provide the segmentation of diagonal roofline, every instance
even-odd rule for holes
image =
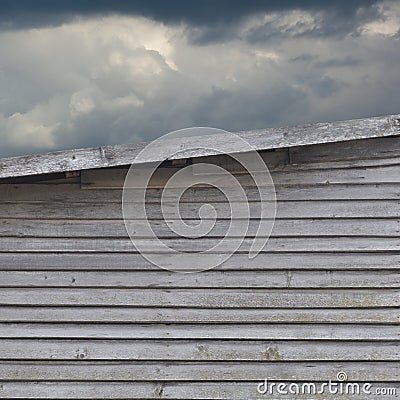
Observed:
[[[385,116],[325,123],[319,123],[278,128],[271,128],[234,132],[245,140],[256,150],[265,150],[362,139],[400,135],[400,115],[389,115]],[[141,142],[132,144],[104,146],[91,148],[60,151],[34,155],[4,158],[0,159],[0,178],[8,178],[101,168],[113,167],[132,164],[139,153],[146,146],[148,142]],[[212,150],[207,150],[207,143],[214,144],[217,140],[219,148],[223,148],[226,154],[232,154],[242,152],[241,143],[232,143],[232,137],[223,134],[183,138],[166,139],[159,151],[141,162],[160,162],[166,159],[165,155],[176,152],[174,156],[167,159],[176,159],[198,157],[219,154]]]

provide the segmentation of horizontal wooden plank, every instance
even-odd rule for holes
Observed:
[[[313,145],[309,146],[293,147],[286,149],[281,149],[274,152],[266,151],[259,151],[258,153],[270,171],[291,171],[325,169],[348,168],[358,168],[399,164],[400,158],[400,146],[398,137],[388,137],[384,139],[379,138],[333,143],[315,146]],[[248,173],[244,166],[233,158],[231,155],[219,155],[193,158],[193,164],[199,164],[203,163],[217,165],[233,174]]]
[[[26,202],[63,203],[67,202],[70,204],[76,202],[81,203],[85,202],[92,203],[122,203],[122,189],[86,190],[81,189],[79,185],[48,185],[26,184],[15,185],[9,184],[0,184],[0,202]],[[318,185],[302,185],[276,186],[276,197],[280,200],[366,200],[400,199],[400,184],[364,184],[360,185],[344,184],[320,184]],[[211,187],[195,187],[187,189],[179,202],[197,202],[201,201],[214,202],[225,202],[226,199],[219,189]],[[146,201],[160,203],[161,189],[148,189],[146,193]],[[245,187],[244,190],[249,201],[257,201],[259,197],[258,189],[253,187]],[[167,200],[176,198],[174,191],[164,193]]]
[[[282,148],[315,144],[398,135],[399,131],[398,114],[389,116],[379,117],[358,120],[343,121],[332,123],[322,123],[284,128],[272,128],[260,130],[237,132],[254,150],[260,150]],[[0,178],[22,176],[116,166],[131,164],[142,150],[146,144],[142,143],[135,144],[111,146],[63,151],[40,155],[6,158],[2,159],[0,165]],[[243,140],[232,140],[232,135],[222,133],[203,135],[196,137],[192,137],[168,139],[163,141],[163,146],[158,146],[158,153],[152,152],[150,157],[140,157],[140,162],[147,162],[162,161],[167,158],[174,159],[220,154],[222,151],[227,154],[243,152]],[[176,152],[179,147],[180,151]]]
[[[276,219],[274,225],[271,237],[284,237],[305,236],[309,237],[340,236],[363,236],[396,237],[400,236],[400,219],[341,219]],[[0,237],[77,237],[93,237],[102,238],[111,237],[128,238],[128,233],[123,220],[66,220],[4,219],[0,219]],[[160,238],[179,237],[164,221],[155,220],[150,222],[151,227],[155,235]],[[213,229],[206,235],[210,237],[225,237],[230,225],[230,220],[216,220]],[[260,221],[251,219],[248,223],[247,237],[256,236]],[[241,237],[241,233],[237,229],[230,232],[229,237]],[[187,225],[196,225],[199,220],[186,220]],[[144,221],[137,221],[134,226],[143,225]]]
[[[168,361],[385,361],[398,360],[400,356],[400,342],[342,342],[338,343],[331,341],[310,342],[306,341],[224,341],[213,340],[187,341],[179,340],[175,341],[157,340],[150,341],[144,340],[70,340],[62,339],[58,340],[34,339],[1,339],[0,344],[0,360],[83,360],[88,361],[111,360],[121,361],[125,360],[136,361],[140,360],[147,361],[153,360]]]
[[[96,306],[123,306],[188,307],[225,308],[327,308],[393,307],[400,305],[400,290],[390,289],[383,290],[343,289],[330,290],[318,289],[309,290],[265,289],[256,290],[252,289],[177,289],[173,290],[165,289],[122,289],[42,288],[3,288],[0,292],[0,305],[64,305],[77,306],[82,304]]]
[[[181,274],[162,270],[142,272],[130,271],[121,272],[117,271],[104,272],[98,271],[87,272],[69,271],[0,271],[0,287],[80,287],[117,288],[390,288],[400,288],[400,269],[395,271],[391,270],[359,271],[292,271],[241,271],[229,272],[219,271],[203,272],[199,274]]]
[[[379,325],[373,324],[369,325],[349,324],[270,324],[238,324],[234,326],[230,324],[191,325],[187,324],[148,324],[144,325],[136,324],[67,324],[55,323],[51,324],[27,323],[1,323],[0,328],[0,338],[7,338],[35,339],[44,338],[69,338],[93,340],[100,339],[144,339],[148,340],[157,339],[194,339],[253,340],[296,340],[375,341],[398,341],[400,337],[400,332],[397,325],[385,324]]]
[[[175,257],[174,251],[186,252],[188,263],[196,255],[200,263],[207,259],[208,255],[199,253],[210,249],[219,244],[218,248],[209,252],[221,254],[230,253],[232,249],[236,249],[236,243],[240,246],[239,251],[248,253],[254,240],[245,238],[241,244],[239,239],[228,238],[168,239],[161,240],[167,248],[162,248],[152,239],[135,239],[135,247],[129,239],[79,238],[16,238],[0,237],[0,252],[7,252],[125,252],[136,253],[136,246],[140,246],[141,253],[151,253],[168,254],[171,259],[175,258],[175,267],[180,268],[179,257]],[[319,238],[302,238],[270,238],[263,249],[264,252],[375,252],[400,251],[400,242],[398,238],[351,237]]]
[[[367,160],[391,158],[396,158],[400,156],[400,141],[398,137],[389,137],[385,138],[376,138],[343,142],[320,144],[316,146],[311,146],[291,147],[289,151],[291,163],[295,164],[316,163],[323,163],[327,161],[352,160],[355,162],[362,160]]]
[[[335,185],[329,184],[323,185],[309,185],[277,186],[275,187],[277,199],[282,201],[297,200],[369,200],[398,199],[400,196],[400,190],[397,184],[371,184],[353,185],[339,184]],[[250,189],[245,193],[250,200],[255,198],[254,189]],[[212,196],[209,201],[213,201]]]
[[[392,200],[370,201],[348,200],[346,201],[286,201],[277,203],[277,218],[295,219],[304,218],[400,218],[400,200]],[[61,204],[55,203],[26,203],[22,204],[0,203],[0,218],[7,219],[12,218],[35,219],[94,219],[98,220],[111,219],[123,219],[121,204],[115,203],[102,204],[80,203],[65,203]],[[199,209],[203,203],[182,203],[180,207],[181,217],[185,219],[199,219]],[[227,203],[208,203],[214,208],[218,218],[222,219],[231,218],[231,206]],[[163,219],[160,206],[156,204],[148,204],[146,208],[147,219]],[[166,203],[163,207],[164,214],[170,220],[177,219],[174,209],[175,203]],[[250,217],[259,218],[261,214],[260,209],[260,204],[256,202],[249,202]],[[141,211],[132,205],[125,215],[132,219],[143,219]],[[239,214],[234,214],[234,218],[247,218],[246,210],[247,205],[245,204]],[[204,215],[204,219],[214,218],[214,214]]]
[[[303,184],[313,185],[322,184],[360,184],[399,183],[400,165],[381,165],[372,167],[321,169],[301,169],[292,167],[280,170],[271,170],[271,175],[274,185],[296,185]],[[142,184],[129,179],[125,182],[127,175],[128,169],[121,168],[119,169],[103,169],[82,171],[81,176],[81,188],[86,189],[129,188],[140,188]],[[177,182],[176,187],[189,187],[197,180],[204,178],[208,182],[212,182],[215,187],[228,187],[232,184],[227,180],[225,175],[214,175],[195,173],[196,169],[193,167],[192,177],[188,177]],[[162,188],[177,170],[165,168],[160,170],[148,184],[146,187],[153,188]],[[247,174],[239,174],[235,176],[238,182],[243,186],[254,186],[255,184],[251,176]],[[265,172],[256,172],[252,174],[260,180],[265,177]],[[140,197],[140,191],[132,189],[130,195]],[[269,179],[266,180],[270,183]]]
[[[400,315],[397,308],[330,308],[326,309],[310,308],[306,309],[290,308],[281,308],[277,309],[263,308],[243,309],[228,308],[220,309],[207,308],[167,307],[158,308],[150,307],[117,307],[91,306],[87,307],[80,305],[71,307],[67,306],[41,306],[37,307],[29,305],[25,306],[0,306],[0,322],[26,322],[89,323],[131,323],[135,324],[146,323],[193,323],[197,324],[230,323],[238,324],[247,323],[337,323],[380,324],[384,323],[391,324],[400,323]]]
[[[400,381],[400,371],[396,362],[326,362],[300,362],[296,363],[262,362],[242,362],[238,363],[232,362],[176,362],[172,363],[158,362],[135,362],[131,361],[111,363],[92,362],[62,362],[56,361],[49,363],[8,362],[2,361],[0,365],[0,374],[5,381],[44,381],[48,380],[57,381],[71,380],[76,381],[244,381],[251,379],[255,381],[261,381],[266,378],[284,380],[301,380],[324,381],[335,376],[335,371],[346,371],[353,381]]]
[[[187,400],[191,399],[202,400],[224,400],[265,399],[266,395],[257,392],[257,385],[262,382],[182,382],[178,383],[170,382],[155,383],[147,382],[42,382],[5,382],[1,384],[3,388],[0,392],[0,397],[9,399],[20,398],[30,399],[37,398],[67,399],[97,399],[100,392],[103,399],[147,399]],[[375,394],[378,390],[386,395],[379,394],[387,400],[395,400],[400,390],[400,384],[395,382],[380,382],[371,384],[371,393]],[[341,400],[365,400],[365,395],[362,391],[362,384],[360,384],[360,394],[341,394]],[[327,391],[324,395],[324,400],[337,400],[338,393],[332,394]],[[296,394],[296,400],[310,400],[310,394]],[[274,390],[274,399],[287,399],[287,395],[280,395]],[[335,377],[333,369],[332,381]],[[303,382],[298,382],[300,388]]]
[[[1,384],[0,398],[7,399],[41,399],[45,398],[58,399],[99,399],[99,392],[102,399],[142,399],[160,399],[160,393],[164,389],[164,384],[141,382],[42,382],[16,382],[8,381]],[[171,390],[180,391],[180,398],[188,400],[188,397],[184,397],[182,390],[191,389],[191,384],[187,384]],[[254,384],[248,385],[244,390],[248,391],[251,385],[254,392]],[[178,399],[174,393],[170,399]],[[204,392],[208,388],[203,388]]]
[[[358,168],[342,168],[322,170],[297,170],[294,168],[289,169],[286,171],[281,171],[271,172],[272,177],[275,184],[301,184],[330,183],[334,184],[339,182],[340,184],[347,183],[398,183],[399,179],[400,165],[387,166],[382,166]]]
[[[288,164],[277,165],[277,166],[270,170],[278,172],[278,171],[295,173],[299,171],[324,170],[345,169],[351,169],[355,168],[362,169],[372,167],[380,167],[395,166],[399,165],[400,159],[400,154],[394,157],[378,158],[355,158],[344,160],[339,160],[329,161],[330,155],[328,154],[325,160],[317,162],[310,159],[308,162],[302,163],[293,162],[293,160]],[[244,169],[242,173],[247,173]]]
[[[248,254],[235,254],[216,269],[221,270],[324,270],[353,270],[400,269],[400,254],[379,252],[375,253],[361,252],[353,254],[340,252],[334,253],[289,253],[261,253],[257,257],[249,259]],[[70,252],[48,253],[29,253],[25,252],[15,253],[0,253],[0,269],[5,270],[71,270],[75,271],[84,270],[147,270],[160,271],[160,268],[152,264],[139,254],[123,253],[76,253]],[[171,268],[185,272],[191,272],[190,262],[192,254],[179,254],[171,258],[167,255],[162,254],[154,257],[157,262],[157,256],[162,264]]]

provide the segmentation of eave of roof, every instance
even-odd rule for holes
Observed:
[[[354,140],[370,138],[400,135],[400,115],[390,115],[386,116],[351,120],[328,123],[319,123],[279,128],[272,128],[235,132],[244,139],[256,150],[264,150]],[[136,157],[147,143],[135,143],[137,144],[116,145],[91,148],[61,151],[36,155],[12,157],[0,159],[0,178],[8,178],[101,168],[129,165],[135,162]],[[219,154],[213,150],[207,148],[207,143],[211,144],[211,148],[218,141],[218,147],[224,149],[225,154],[234,154],[242,151],[242,144],[232,142],[232,138],[223,134],[165,140],[160,150],[141,162],[160,162],[167,159],[167,155],[176,152],[170,159],[178,159],[205,156]]]

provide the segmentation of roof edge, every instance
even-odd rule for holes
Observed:
[[[235,132],[245,140],[256,150],[264,150],[327,143],[388,136],[400,135],[400,115],[390,115],[385,116],[325,123],[319,123],[279,128],[272,128]],[[60,151],[35,155],[11,157],[0,159],[0,178],[7,178],[56,173],[80,170],[112,167],[132,164],[137,156],[147,143],[141,142],[133,144],[105,146],[83,149]],[[176,152],[170,159],[175,159],[213,155],[219,154],[212,150],[207,150],[207,142],[213,143],[216,139],[226,150],[225,154],[232,154],[242,152],[241,143],[233,143],[230,135],[225,142],[223,134],[216,135],[166,140],[160,152],[140,162],[160,162],[167,159],[167,155]]]

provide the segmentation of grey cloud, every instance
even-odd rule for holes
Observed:
[[[51,150],[150,140],[170,131],[190,126],[213,126],[231,131],[318,121],[327,121],[399,112],[400,97],[397,88],[400,77],[397,66],[400,61],[397,37],[385,35],[359,33],[345,36],[317,36],[296,34],[295,17],[291,34],[279,36],[279,29],[274,31],[277,36],[268,40],[250,41],[241,33],[260,23],[261,14],[253,14],[236,27],[226,21],[215,24],[215,35],[228,31],[237,35],[201,41],[201,27],[162,24],[153,20],[126,16],[96,17],[74,20],[64,26],[26,31],[0,31],[0,152],[2,156]],[[294,10],[279,14],[287,19]],[[360,17],[358,23],[361,28],[366,20]],[[309,12],[310,18],[318,16],[318,12]],[[194,44],[195,39],[200,40],[201,46]]]
[[[328,76],[324,76],[310,83],[310,86],[313,90],[319,97],[326,98],[332,97],[337,94],[340,90],[346,86],[343,82],[334,79]]]

